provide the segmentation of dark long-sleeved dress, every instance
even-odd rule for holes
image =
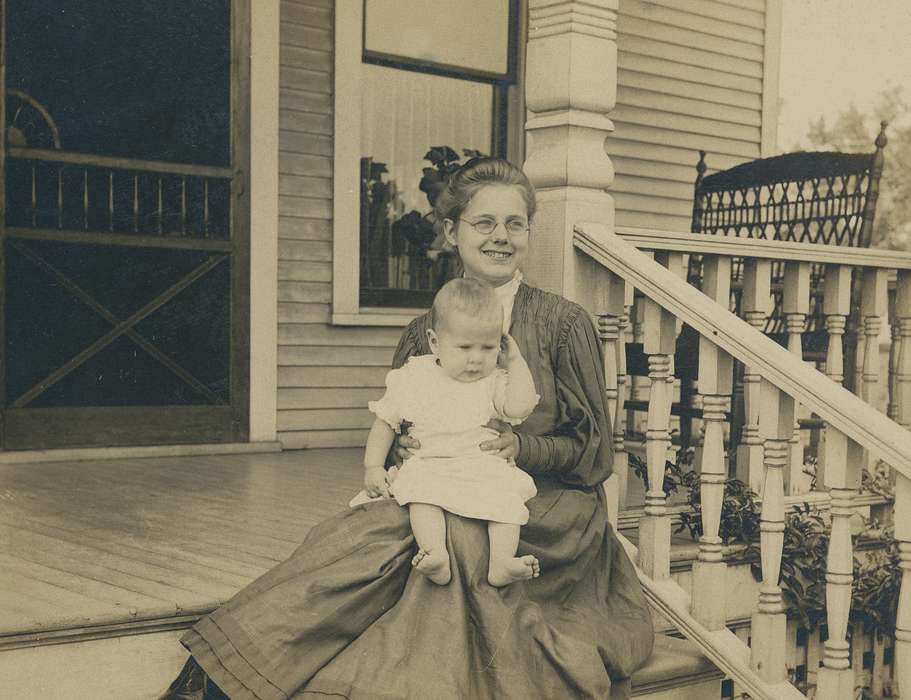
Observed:
[[[234,700],[324,697],[367,699],[501,700],[539,698],[626,698],[629,676],[650,654],[653,638],[651,619],[634,570],[610,526],[600,484],[610,473],[612,457],[600,349],[590,318],[579,306],[522,283],[514,301],[511,331],[531,370],[541,402],[519,429],[518,465],[533,476],[539,493],[528,504],[531,519],[522,529],[518,554],[533,553],[541,563],[541,577],[496,589],[487,584],[488,547],[486,523],[447,515],[447,540],[452,562],[452,583],[441,587],[412,572],[410,561],[416,549],[406,510],[390,499],[349,509],[315,527],[297,551],[195,626],[182,640],[215,683]],[[401,340],[393,362],[397,368],[411,355],[429,353],[426,338],[429,314],[412,321]]]

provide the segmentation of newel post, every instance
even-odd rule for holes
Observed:
[[[618,0],[529,0],[529,20],[526,71],[526,107],[532,114],[526,124],[528,156],[523,168],[537,190],[538,210],[532,232],[532,251],[524,270],[531,283],[590,306],[591,293],[579,277],[581,267],[593,265],[573,248],[573,227],[577,222],[592,221],[614,228],[614,201],[607,191],[614,178],[614,169],[603,145],[614,127],[607,115],[616,105],[617,59],[616,29]]]

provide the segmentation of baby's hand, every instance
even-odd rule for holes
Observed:
[[[368,496],[375,498],[381,496],[389,497],[389,485],[386,470],[382,467],[368,467],[365,472],[364,484],[364,488]]]
[[[510,334],[503,334],[500,345],[501,347],[498,362],[501,367],[508,367],[517,357],[521,357],[521,353],[515,340]]]

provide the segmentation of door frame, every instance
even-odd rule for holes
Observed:
[[[251,199],[250,195],[251,139],[251,0],[230,0],[230,152],[231,188],[230,275],[231,283],[229,317],[230,356],[229,369],[230,400],[228,405],[200,406],[151,406],[6,409],[6,382],[7,378],[5,309],[7,228],[5,221],[6,128],[7,0],[0,0],[0,244],[0,399],[0,450],[120,446],[129,445],[247,442],[250,438],[251,404]],[[8,440],[11,433],[23,431],[27,434],[42,434],[46,436],[38,445]],[[105,440],[97,441],[103,431]],[[277,156],[273,162],[277,174]]]

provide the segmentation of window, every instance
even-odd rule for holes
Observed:
[[[464,160],[466,151],[516,157],[509,149],[512,118],[518,116],[515,84],[518,25],[517,0],[474,0],[470,2],[433,4],[420,0],[366,0],[337,4],[336,39],[335,181],[333,319],[335,323],[400,324],[430,304],[435,290],[454,271],[453,259],[438,250],[439,240],[429,223],[430,202],[421,188],[423,169],[432,166],[424,157],[433,146],[449,147]]]

